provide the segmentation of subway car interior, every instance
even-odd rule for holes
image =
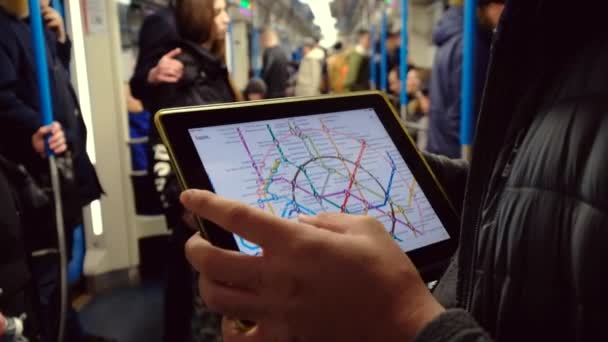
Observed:
[[[277,341],[483,341],[608,339],[602,323],[608,315],[606,252],[608,215],[607,171],[608,131],[608,41],[601,26],[602,5],[598,1],[532,0],[0,0],[0,127],[4,128],[0,145],[0,341],[240,342]],[[312,160],[296,166],[280,148],[293,148],[268,127],[272,160],[257,165],[240,131],[230,139],[242,141],[256,172],[247,174],[258,189],[257,206],[275,214],[271,201],[285,205],[281,218],[261,216],[206,193],[183,194],[169,150],[153,121],[159,109],[282,99],[335,99],[351,96],[383,96],[412,152],[402,167],[415,160],[438,190],[413,190],[429,185],[417,178],[402,179],[390,154],[366,157],[368,143],[361,137],[362,149],[342,154],[337,146],[351,139],[339,129],[363,129],[364,121],[333,127],[330,119],[321,122],[317,137],[302,121],[286,121],[285,132],[301,139]],[[451,208],[457,226],[446,235],[454,244],[449,257],[436,261],[432,275],[420,275],[402,248],[393,228],[402,224],[415,239],[426,234],[418,225],[435,221],[435,191]],[[239,225],[261,226],[267,235],[251,233],[237,243],[241,253],[215,248],[198,236],[199,218],[209,219],[239,235]],[[268,189],[280,180],[319,203],[319,210],[308,209],[293,199],[280,199]],[[338,153],[327,169],[318,150],[333,147]],[[283,233],[314,226],[329,236]],[[245,254],[250,240],[263,246],[254,256]],[[372,230],[376,222],[392,222],[393,230]],[[328,176],[309,176],[312,162]],[[364,137],[381,137],[371,123]],[[230,162],[231,149],[220,144],[220,153]],[[277,178],[293,166],[293,180]],[[282,247],[272,248],[274,239],[282,239]],[[378,206],[365,200],[375,193]],[[327,210],[344,216],[316,215]],[[247,273],[249,284],[238,288]],[[268,167],[268,179],[258,171]]]

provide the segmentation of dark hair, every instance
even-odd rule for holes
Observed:
[[[266,83],[261,79],[259,78],[252,78],[248,83],[244,91],[245,95],[248,96],[249,94],[256,93],[266,95],[267,89]]]
[[[175,15],[177,28],[180,38],[199,44],[207,42],[211,40],[213,41],[211,52],[219,56],[224,55],[224,46],[223,37],[217,37],[217,29],[215,23],[215,19],[214,0],[175,0]]]
[[[387,38],[394,38],[401,37],[401,32],[399,31],[394,31],[392,32],[387,32]]]
[[[478,0],[478,2],[477,6],[480,7],[484,7],[489,5],[493,3],[501,4],[505,4],[506,2],[506,0]]]

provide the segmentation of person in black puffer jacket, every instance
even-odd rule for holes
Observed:
[[[606,2],[592,0],[508,0],[495,36],[471,163],[428,155],[427,160],[453,201],[461,210],[459,250],[431,296],[413,265],[376,221],[354,216],[299,217],[303,223],[279,221],[249,207],[222,201],[210,193],[191,191],[182,196],[187,207],[268,248],[273,253],[256,260],[224,252],[193,236],[187,253],[197,268],[206,267],[201,282],[215,309],[261,322],[258,330],[243,336],[235,328],[225,341],[255,340],[263,330],[265,339],[313,341],[405,341],[428,342],[451,341],[607,341],[608,275],[608,115],[608,44],[604,21]],[[288,333],[286,338],[277,338],[276,331]]]
[[[174,13],[173,1],[170,1],[168,6],[146,17],[140,30],[138,44],[138,57],[134,72],[129,83],[133,96],[141,101],[145,109],[154,115],[159,109],[159,102],[163,98],[161,82],[176,81],[181,77],[182,66],[172,57],[180,51],[176,50],[176,42],[179,38],[177,32]]]
[[[224,39],[229,21],[224,1],[202,0],[177,0],[175,4],[175,21],[180,39],[174,44],[181,49],[181,53],[175,58],[183,64],[183,73],[178,83],[165,83],[156,86],[162,96],[157,100],[158,108],[166,108],[232,102],[239,98],[233,87],[224,60]],[[200,301],[200,297],[185,290],[188,284],[192,284],[193,275],[184,255],[185,241],[198,230],[195,221],[183,208],[179,202],[180,187],[170,162],[166,147],[161,142],[157,131],[153,127],[150,137],[153,154],[153,174],[169,226],[172,230],[169,255],[169,274],[166,292],[166,329],[165,340],[176,341],[185,341],[190,339],[190,324],[192,320],[193,337],[194,341],[213,341],[220,336],[219,316],[210,313]]]
[[[608,258],[608,182],[607,173],[608,133],[608,43],[602,24],[603,3],[589,0],[573,3],[563,0],[511,0],[507,4],[495,41],[479,120],[471,168],[465,168],[448,160],[432,159],[435,169],[452,178],[447,184],[462,184],[469,179],[466,191],[454,185],[452,195],[455,203],[464,203],[459,252],[434,293],[445,306],[465,308],[471,316],[460,310],[449,310],[421,333],[419,341],[435,341],[430,336],[450,336],[457,329],[470,329],[468,337],[475,336],[482,340],[489,336],[500,341],[531,340],[608,340],[608,332],[604,326],[608,304],[608,268],[603,264]],[[459,318],[461,324],[450,327],[448,321]],[[568,49],[563,49],[563,41],[570,42]]]

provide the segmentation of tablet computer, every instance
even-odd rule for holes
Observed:
[[[296,98],[162,110],[155,116],[155,123],[170,154],[183,188],[207,189],[228,198],[240,201],[286,219],[296,219],[299,213],[313,215],[324,212],[338,212],[372,216],[380,221],[395,241],[420,270],[452,257],[457,244],[458,218],[442,188],[386,98],[377,91],[349,95],[306,98]],[[214,245],[253,255],[262,253],[259,247],[209,222],[203,222],[204,233]]]

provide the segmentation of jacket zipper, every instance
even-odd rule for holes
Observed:
[[[485,196],[478,211],[476,223],[474,227],[474,242],[472,254],[471,267],[470,271],[469,282],[465,288],[466,294],[466,305],[465,307],[469,312],[472,308],[473,292],[470,287],[473,286],[477,261],[477,255],[479,250],[478,243],[479,231],[484,209],[489,199],[487,190],[495,189],[496,190],[503,188],[512,171],[515,159],[520,149],[521,144],[523,140],[524,134],[527,131],[525,127],[517,133],[513,147],[509,155],[505,165],[500,175],[500,184],[494,184],[493,177],[490,178],[489,187],[484,187]],[[495,206],[497,201],[499,201],[500,195],[496,194],[490,203],[490,207]],[[494,208],[494,223],[496,220],[499,212]]]
[[[470,266],[470,275],[463,278],[462,299],[464,301],[464,308],[470,312],[471,308],[473,291],[469,290],[474,280],[474,269],[475,269],[478,239],[479,227],[482,217],[482,213],[484,205],[487,201],[487,193],[488,185],[482,188],[482,194],[486,194],[481,202],[473,229],[474,238],[473,245],[472,257],[469,264]],[[507,4],[508,10],[507,12],[511,14],[508,19],[503,15],[492,39],[490,62],[487,72],[486,83],[486,89],[488,84],[489,78],[488,76],[495,70],[495,52],[497,44],[502,38],[503,32],[502,27],[507,20],[513,21],[518,16],[516,15],[512,14],[522,9],[517,7],[514,3]],[[510,165],[508,170],[503,170],[503,175],[509,175],[512,167]],[[544,1],[540,1],[537,10],[541,7]],[[521,130],[520,134],[527,132],[527,129]],[[510,158],[514,158],[514,154],[512,153]],[[485,98],[485,88],[483,97]],[[492,181],[492,176],[490,176],[490,181]],[[518,152],[516,150],[512,152]]]
[[[483,199],[480,203],[477,213],[474,227],[473,228],[473,249],[470,262],[470,270],[471,274],[467,277],[464,277],[464,283],[462,286],[462,299],[464,302],[464,308],[470,311],[471,298],[472,291],[468,290],[473,282],[474,278],[475,257],[477,245],[478,228],[481,221],[482,211],[483,205],[486,201],[486,195]],[[485,82],[487,88],[489,76],[495,68],[494,65],[494,61],[495,45],[502,31],[497,28],[492,37],[490,59]],[[481,194],[485,194],[487,186],[483,186]],[[483,91],[483,97],[485,97],[485,88]]]
[[[474,281],[474,276],[475,270],[477,249],[478,239],[479,226],[481,222],[482,212],[486,202],[487,194],[481,202],[477,212],[476,219],[473,232],[474,236],[469,270],[470,274],[466,277],[467,281],[463,286],[464,295],[462,300],[465,300],[465,309],[471,313],[472,296],[473,292],[470,288]],[[482,188],[482,193],[486,194],[486,187]]]

